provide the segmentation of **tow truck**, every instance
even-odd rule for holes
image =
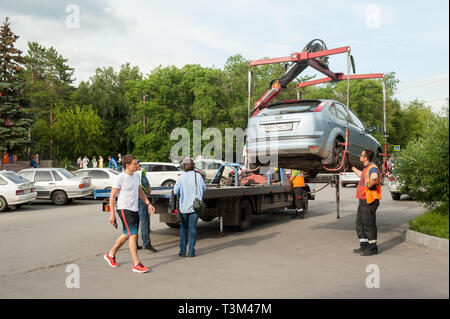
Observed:
[[[246,162],[246,170],[242,170],[239,164],[222,164],[216,175],[208,185],[203,195],[203,200],[207,206],[205,211],[199,218],[206,222],[211,221],[217,217],[220,222],[220,230],[222,234],[224,226],[231,226],[236,230],[242,231],[247,230],[251,227],[253,216],[265,213],[280,211],[294,207],[294,197],[285,168],[269,168],[265,174],[255,174],[260,177],[259,181],[252,182],[248,175],[259,170],[253,167],[252,170]],[[304,86],[331,81],[336,81],[365,78],[379,78],[380,74],[354,75],[330,72],[328,65],[328,57],[333,54],[348,53],[348,61],[355,69],[349,46],[328,50],[322,40],[315,39],[307,44],[301,53],[294,53],[287,57],[249,61],[249,74],[251,66],[274,63],[291,62],[290,66],[280,78],[273,80],[268,91],[257,101],[251,112],[249,103],[249,117],[254,116],[269,105],[274,98],[292,81],[309,66],[328,76],[327,78],[306,83],[299,83]],[[149,197],[156,210],[161,222],[165,223],[170,227],[177,227],[177,218],[169,208],[169,203],[173,187],[161,187],[153,188]],[[339,172],[344,170],[344,162],[338,167],[330,170],[332,174],[319,174],[307,182],[308,197],[304,200],[314,200],[315,191],[311,184],[318,183],[325,183],[336,188],[336,202],[337,218],[339,218]],[[234,173],[227,177],[222,176],[226,165],[232,166]],[[344,144],[348,146],[348,138]],[[108,205],[104,203],[104,207]]]

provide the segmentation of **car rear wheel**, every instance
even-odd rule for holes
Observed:
[[[53,203],[57,205],[63,205],[67,203],[68,199],[68,198],[65,192],[63,191],[55,191],[52,195],[51,200],[52,198]]]
[[[165,181],[162,185],[162,187],[173,187],[176,183],[176,182],[172,180],[167,180],[169,181]]]
[[[332,155],[332,159],[334,167],[338,167],[342,163],[342,159],[343,155],[344,147],[341,143],[342,143],[342,141],[338,139],[336,139],[333,144]]]
[[[8,205],[5,198],[1,196],[0,197],[0,212],[1,212],[5,211],[8,207]]]

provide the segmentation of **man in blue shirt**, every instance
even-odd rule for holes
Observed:
[[[196,227],[198,219],[198,215],[193,208],[193,203],[195,198],[202,200],[204,191],[206,191],[206,185],[201,175],[194,170],[194,161],[190,158],[183,159],[182,167],[185,172],[178,180],[174,187],[174,194],[179,197],[179,211],[182,219],[180,229],[180,249],[179,256],[184,257],[186,253],[186,247],[187,245],[186,236],[189,231],[189,249],[188,253],[190,257],[195,257],[196,231]]]
[[[118,165],[115,159],[113,158],[115,157],[108,156],[109,164],[109,168],[114,168],[112,169],[118,170]]]

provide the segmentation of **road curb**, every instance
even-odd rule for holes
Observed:
[[[449,254],[449,241],[450,240],[433,236],[432,236],[414,231],[413,231],[409,229],[406,231],[406,240],[408,240],[425,246],[445,253]]]

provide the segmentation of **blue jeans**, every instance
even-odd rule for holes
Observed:
[[[184,213],[180,213],[182,219],[180,229],[180,254],[184,255],[186,253],[187,239],[187,234],[189,231],[189,250],[188,254],[191,256],[195,256],[196,234],[196,227],[198,219],[198,214],[194,212],[185,214]]]
[[[150,235],[149,237],[150,227],[150,220],[148,212],[148,207],[140,198],[138,201],[138,211],[140,222],[141,232],[141,236],[143,243],[144,247],[150,244],[151,244]]]

